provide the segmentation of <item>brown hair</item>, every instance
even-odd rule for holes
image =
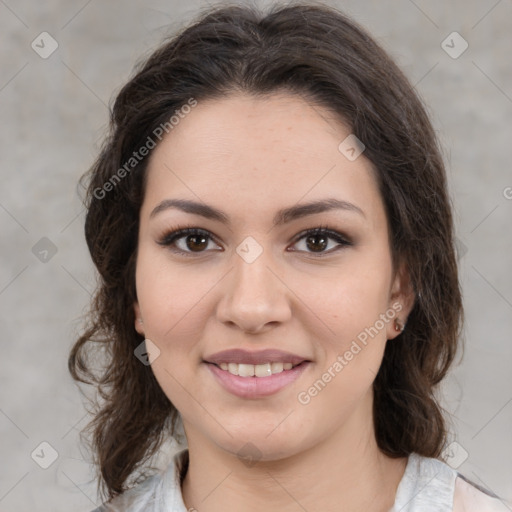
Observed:
[[[378,447],[390,457],[404,457],[412,452],[438,458],[446,444],[447,430],[442,410],[434,394],[455,357],[462,320],[462,308],[453,235],[453,224],[444,166],[436,137],[424,107],[410,83],[381,47],[362,29],[340,12],[324,5],[296,4],[283,7],[276,5],[264,14],[254,7],[226,6],[213,8],[158,48],[121,90],[112,109],[110,133],[96,162],[83,178],[87,178],[85,237],[100,279],[85,331],[76,342],[69,357],[69,368],[74,380],[95,385],[102,401],[86,429],[93,433],[93,449],[102,479],[102,486],[111,498],[125,490],[128,481],[144,464],[157,452],[166,435],[174,434],[177,412],[159,386],[151,370],[134,357],[134,350],[144,339],[134,330],[135,272],[139,212],[144,193],[145,157],[107,190],[105,186],[159,126],[191,98],[202,100],[224,97],[235,91],[261,96],[280,91],[301,95],[335,113],[366,146],[365,155],[373,164],[388,218],[393,262],[406,262],[417,298],[403,333],[387,344],[381,368],[374,382],[374,421]],[[100,371],[94,369],[92,348],[101,348],[105,363]]]

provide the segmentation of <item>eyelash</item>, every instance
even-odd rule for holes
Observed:
[[[168,248],[173,252],[189,257],[197,257],[207,252],[206,250],[197,252],[183,251],[172,246],[176,241],[187,236],[194,235],[203,236],[217,243],[209,231],[204,230],[200,228],[190,227],[178,227],[166,233],[157,243]],[[306,230],[298,234],[293,243],[294,244],[309,236],[316,235],[324,235],[328,238],[334,240],[340,244],[337,248],[331,249],[327,252],[316,253],[307,251],[295,251],[298,252],[304,252],[315,257],[321,257],[329,255],[345,247],[354,245],[353,243],[344,235],[324,225],[318,227]]]

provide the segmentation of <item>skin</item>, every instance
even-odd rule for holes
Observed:
[[[181,414],[189,446],[190,466],[182,486],[185,505],[201,511],[265,511],[271,502],[275,510],[338,510],[341,502],[345,511],[387,511],[393,504],[397,488],[405,469],[407,458],[391,459],[380,452],[376,443],[372,417],[373,385],[387,342],[398,335],[390,320],[306,406],[297,401],[297,394],[308,389],[348,349],[359,333],[371,326],[397,302],[402,306],[397,318],[404,322],[414,302],[406,267],[393,268],[386,214],[370,162],[363,155],[350,162],[337,148],[351,131],[326,110],[311,104],[300,97],[282,93],[260,98],[238,93],[223,99],[201,102],[153,149],[148,166],[147,186],[141,212],[136,274],[137,295],[135,328],[161,350],[151,367],[162,389]],[[238,398],[223,389],[202,361],[206,356],[228,348],[262,349],[277,348],[297,354],[313,361],[298,379],[274,395],[258,399]],[[278,209],[330,197],[356,204],[365,214],[336,209],[304,217],[277,227],[271,223]],[[176,209],[165,209],[151,218],[151,212],[163,199],[188,199],[204,202],[224,211],[232,221],[230,226]],[[196,227],[208,231],[212,237],[201,251],[186,235],[174,244],[192,256],[179,255],[157,242],[177,227]],[[342,247],[332,238],[322,258],[315,250],[320,242],[295,239],[302,231],[326,225],[349,238],[354,245]],[[235,250],[248,235],[254,238],[264,251],[249,264]],[[236,453],[249,441],[259,450],[258,462],[251,466],[245,465]]]

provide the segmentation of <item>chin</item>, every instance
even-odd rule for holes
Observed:
[[[256,423],[249,425],[245,424],[236,429],[232,428],[228,429],[232,436],[226,435],[216,440],[216,444],[225,451],[240,458],[243,462],[246,460],[254,462],[259,461],[272,461],[284,459],[293,456],[307,448],[307,441],[304,437],[304,431],[297,432],[289,429],[276,429],[277,422],[270,428],[265,427],[263,428]]]
[[[301,451],[299,446],[295,443],[289,443],[289,447],[281,442],[271,442],[262,435],[261,439],[251,439],[237,440],[228,444],[230,445],[221,447],[226,451],[240,459],[241,462],[248,466],[253,465],[258,462],[267,462],[282,460],[294,455]]]

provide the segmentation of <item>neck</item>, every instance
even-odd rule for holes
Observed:
[[[346,512],[387,512],[393,505],[398,485],[404,473],[408,458],[393,459],[384,455],[377,446],[371,418],[372,398],[370,394],[362,400],[359,407],[336,432],[307,449],[283,459],[259,462],[251,466],[244,465],[236,455],[223,450],[189,428],[187,434],[189,449],[189,467],[182,485],[183,498],[188,509],[195,509],[201,512],[227,512],[244,510],[248,512],[267,512],[269,504],[283,512],[302,510],[342,510]]]

